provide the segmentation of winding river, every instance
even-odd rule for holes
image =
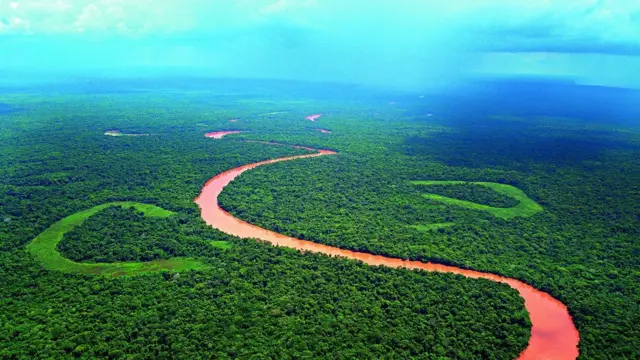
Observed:
[[[218,196],[227,185],[243,172],[259,166],[285,161],[338,154],[330,150],[318,150],[297,146],[296,147],[316,151],[315,153],[281,158],[244,165],[219,174],[208,181],[195,201],[201,209],[201,216],[208,225],[225,233],[243,238],[253,238],[271,243],[273,245],[359,260],[369,265],[411,269],[419,269],[427,271],[458,274],[471,278],[481,278],[507,284],[519,292],[523,298],[532,324],[531,335],[528,346],[520,355],[518,359],[575,359],[578,355],[579,334],[565,305],[548,294],[520,281],[498,275],[438,264],[407,260],[347,250],[286,236],[248,223],[235,217],[220,207],[218,203]]]

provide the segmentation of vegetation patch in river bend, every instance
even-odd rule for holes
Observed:
[[[58,246],[58,250],[64,257],[79,262],[109,263],[121,261],[148,261],[164,259],[175,257],[188,257],[192,251],[195,244],[188,232],[189,226],[185,225],[188,220],[184,214],[176,214],[166,217],[159,217],[147,216],[133,207],[127,208],[115,206],[105,209],[88,218],[84,223],[65,234]],[[205,243],[199,246],[209,246]]]
[[[488,187],[470,182],[464,182],[457,184],[450,183],[425,185],[413,184],[424,193],[434,194],[456,199],[463,200],[483,205],[500,208],[509,208],[518,205],[520,201],[511,196],[503,194]]]
[[[110,207],[117,206],[128,208],[134,208],[147,216],[165,218],[175,213],[153,205],[131,202],[113,202],[96,206],[86,210],[75,213],[64,218],[54,224],[41,233],[27,245],[27,249],[46,269],[72,273],[79,273],[114,276],[127,275],[133,275],[143,273],[169,271],[183,271],[193,269],[200,269],[205,266],[197,260],[186,258],[179,258],[161,259],[145,262],[119,262],[99,264],[95,263],[83,263],[75,262],[62,256],[57,248],[64,235],[83,223],[93,215]]]
[[[434,193],[426,193],[421,195],[425,198],[446,204],[464,207],[472,209],[485,211],[496,217],[506,220],[516,217],[529,217],[543,211],[543,207],[538,204],[527,196],[523,191],[510,185],[490,182],[441,181],[412,181],[412,184],[423,186],[437,186],[442,192],[442,186],[474,185],[484,187],[491,189],[500,195],[504,195],[518,202],[507,208],[498,207],[480,204],[470,201],[457,199],[450,197]],[[506,200],[500,199],[504,202]]]

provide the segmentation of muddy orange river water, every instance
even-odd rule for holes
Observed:
[[[320,117],[323,115],[321,114],[311,114],[313,115],[306,116],[305,119],[314,122]]]
[[[217,139],[220,139],[227,135],[232,134],[237,134],[242,132],[240,131],[217,131],[215,132],[209,132],[205,134],[205,137]]]
[[[253,238],[268,242],[274,245],[358,260],[370,265],[422,270],[434,272],[459,274],[471,278],[481,278],[506,284],[517,290],[524,300],[532,324],[531,335],[527,348],[520,354],[519,359],[575,359],[578,355],[579,334],[565,305],[548,294],[520,281],[502,276],[445,265],[406,260],[341,249],[283,235],[248,223],[235,217],[220,207],[218,203],[218,196],[227,185],[243,172],[259,166],[285,161],[338,154],[330,150],[316,150],[317,153],[286,157],[244,165],[219,174],[208,181],[195,201],[201,209],[201,216],[207,224],[225,233],[243,238]]]

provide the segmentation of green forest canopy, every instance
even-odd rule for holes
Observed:
[[[245,173],[220,195],[223,207],[245,220],[283,233],[350,249],[463,266],[522,279],[566,303],[581,333],[580,352],[586,358],[638,358],[638,307],[638,212],[640,140],[637,130],[598,124],[525,118],[521,121],[479,127],[456,120],[483,115],[443,113],[426,119],[411,109],[411,99],[391,108],[376,101],[357,103],[295,99],[279,96],[249,99],[242,96],[212,95],[210,88],[206,94],[198,91],[79,94],[3,94],[3,100],[25,110],[2,116],[0,123],[0,295],[1,307],[0,352],[3,357],[122,357],[129,353],[148,358],[190,357],[245,358],[251,357],[424,358],[515,358],[528,342],[528,320],[518,293],[503,285],[453,276],[368,267],[354,262],[286,250],[224,235],[205,226],[193,201],[205,181],[217,173],[246,163],[301,153],[305,150],[203,138],[203,132],[228,128],[230,118],[240,118],[233,128],[245,131],[236,138],[275,141],[339,150],[341,156],[272,165]],[[67,235],[97,240],[112,226],[122,226],[121,245],[131,250],[126,261],[139,261],[149,256],[198,258],[207,269],[155,274],[115,278],[48,271],[24,249],[27,243],[68,215],[117,200],[153,204],[177,214],[166,219],[143,219],[146,238],[132,236],[138,229],[125,210],[105,210],[90,217]],[[545,208],[535,216],[505,220],[481,211],[424,200],[421,189],[409,183],[426,175],[435,180],[496,182],[517,187]],[[91,261],[126,255],[108,246],[89,251],[91,243],[69,243],[68,254],[91,254]],[[333,134],[321,134],[303,119],[309,108],[331,109],[318,121]],[[409,225],[454,222],[458,225],[424,233]],[[146,137],[109,137],[102,134],[113,127],[128,133],[154,133]],[[158,248],[158,239],[171,233],[176,252]],[[217,240],[233,245],[226,250],[212,245]],[[147,225],[157,222],[158,231]]]

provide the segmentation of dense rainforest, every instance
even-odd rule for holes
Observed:
[[[307,254],[229,236],[205,226],[193,201],[207,179],[229,168],[261,160],[304,153],[308,150],[257,143],[207,139],[203,136],[206,131],[240,129],[260,140],[272,141],[273,130],[283,129],[313,136],[298,143],[319,143],[324,140],[303,119],[313,102],[284,98],[256,100],[247,95],[233,97],[165,90],[133,95],[114,92],[81,94],[66,90],[59,94],[2,94],[2,101],[24,110],[4,115],[0,124],[1,149],[0,216],[0,303],[0,353],[3,358],[71,358],[75,357],[172,358],[425,358],[516,357],[529,339],[530,323],[521,298],[506,285],[455,276],[370,267],[354,261]],[[101,204],[116,201],[133,201],[157,205],[176,213],[170,217],[150,218],[130,208],[110,207],[95,214],[64,235],[57,249],[64,257],[87,264],[148,260],[187,256],[203,262],[207,267],[199,271],[157,273],[116,278],[45,270],[24,247],[40,233],[61,219]],[[125,134],[150,134],[136,137],[103,135],[114,128]],[[349,104],[344,111],[363,111]],[[284,107],[287,113],[273,115]]]
[[[639,221],[640,186],[640,131],[629,124],[514,112],[509,106],[483,111],[471,100],[468,108],[449,109],[435,98],[388,94],[364,95],[356,89],[341,89],[330,96],[324,87],[293,90],[286,84],[231,83],[227,80],[182,84],[110,83],[81,87],[0,93],[0,103],[21,110],[0,114],[0,353],[3,358],[61,358],[84,357],[166,358],[516,358],[529,340],[530,323],[521,298],[507,285],[456,276],[367,266],[358,262],[290,250],[228,236],[205,225],[193,200],[208,179],[230,167],[309,151],[242,140],[272,141],[336,150],[340,155],[279,163],[258,168],[240,176],[220,195],[221,206],[244,220],[281,233],[349,249],[460,266],[521,279],[565,302],[580,332],[581,358],[638,358],[640,310]],[[111,207],[97,213],[63,236],[57,248],[64,257],[83,263],[103,263],[191,257],[208,265],[201,270],[112,277],[46,271],[24,248],[35,236],[66,216],[108,202],[125,200],[158,205],[176,214],[165,218],[148,218],[133,209]],[[414,180],[452,180],[497,182],[518,187],[545,209],[537,215],[504,220],[485,212],[425,199],[422,194],[431,193],[496,207],[512,207],[517,201],[485,187],[471,184],[414,186]],[[203,133],[218,130],[242,130],[221,140],[205,139]],[[416,225],[452,223],[435,231],[422,231]],[[104,131],[113,130],[149,136],[105,136]],[[303,119],[310,113],[322,113],[316,124]],[[336,93],[351,94],[350,100],[341,99]],[[317,132],[318,127],[330,129],[332,133]],[[150,86],[148,91],[125,91]]]

